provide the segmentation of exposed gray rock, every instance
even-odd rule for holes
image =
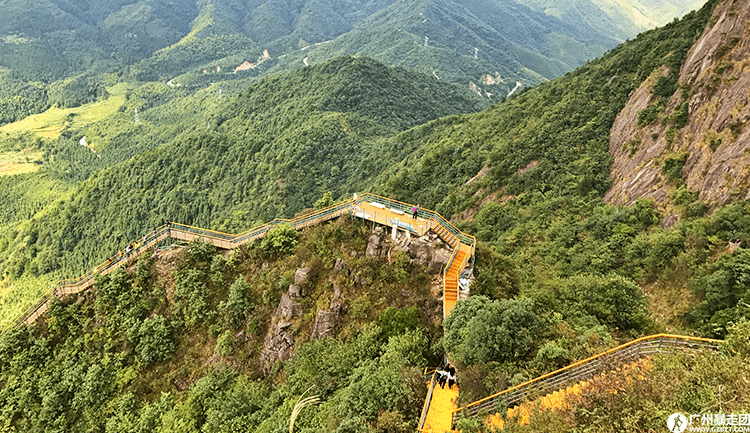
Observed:
[[[410,257],[417,262],[423,265],[428,265],[431,259],[432,253],[430,245],[426,239],[418,238],[409,243],[407,251]]]
[[[344,269],[344,263],[343,259],[339,258],[337,258],[335,263],[334,266],[334,270],[333,268],[334,273],[341,273]]]
[[[264,346],[261,355],[261,360],[264,366],[264,371],[268,369],[272,363],[278,360],[285,361],[291,358],[294,341],[294,337],[290,328],[293,323],[283,320],[276,323],[269,331],[264,340]]]
[[[313,338],[323,338],[334,334],[336,329],[340,323],[342,306],[340,302],[341,292],[337,284],[334,283],[334,295],[329,305],[329,309],[321,309],[317,311],[315,320],[312,327],[311,336]]]
[[[277,307],[274,312],[274,315],[281,316],[287,319],[293,319],[299,316],[303,313],[303,309],[302,305],[295,303],[287,294],[283,294],[281,298]]]
[[[291,284],[288,289],[287,293],[290,298],[296,299],[304,297],[307,295],[304,286],[296,284]]]
[[[378,227],[374,231],[368,240],[368,242],[365,253],[367,257],[381,257],[386,256],[388,252],[389,246],[388,242],[383,238],[383,232],[382,228]]]
[[[295,280],[294,284],[304,286],[307,284],[311,270],[311,268],[307,267],[306,268],[303,263],[303,267],[299,268],[295,273]]]
[[[428,268],[430,269],[430,272],[437,273],[442,273],[443,269],[447,264],[452,254],[452,251],[446,248],[439,248],[432,250],[431,258],[428,264]]]
[[[339,300],[342,296],[342,293],[338,283],[335,280],[331,283],[333,283],[333,291],[334,289],[333,301],[331,302]]]
[[[403,231],[399,231],[395,241],[395,247],[400,250],[407,253],[413,261],[428,266],[431,273],[441,273],[443,269],[447,264],[452,254],[452,250],[432,231],[421,237],[415,237]]]
[[[679,222],[679,217],[677,214],[671,213],[664,217],[661,223],[661,226],[666,229],[670,228]]]
[[[322,338],[333,335],[340,321],[340,317],[339,312],[323,310],[318,310],[312,329],[311,336],[313,338]]]

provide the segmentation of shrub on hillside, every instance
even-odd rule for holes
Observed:
[[[274,257],[278,257],[291,252],[298,243],[296,231],[288,224],[281,224],[266,233],[261,242],[261,248],[268,254]]]
[[[500,362],[524,359],[533,352],[539,339],[546,327],[545,321],[533,311],[534,304],[532,300],[527,298],[510,300],[492,301],[482,296],[477,296],[458,303],[445,322],[446,334],[443,347],[457,360],[465,364],[484,363],[492,361]]]

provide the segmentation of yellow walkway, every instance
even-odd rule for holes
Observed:
[[[405,229],[410,226],[421,236],[425,234],[430,228],[429,220],[422,218],[413,219],[411,215],[393,208],[378,204],[373,205],[371,202],[363,202],[356,205],[354,209],[354,215],[379,224],[392,227],[395,225]]]
[[[540,397],[535,400],[526,402],[507,410],[506,419],[517,418],[518,424],[523,425],[528,424],[532,414],[548,410],[561,410],[570,408],[570,403],[591,389],[598,389],[605,388],[615,394],[624,389],[626,385],[635,380],[642,380],[645,373],[651,371],[653,367],[650,358],[644,358],[616,369],[602,374],[586,381],[578,382],[568,387]],[[485,418],[484,424],[488,427],[493,427],[499,430],[504,429],[504,420],[499,412]]]
[[[459,280],[466,265],[473,255],[476,242],[475,238],[460,231],[442,216],[428,209],[419,209],[421,217],[413,218],[412,211],[413,205],[381,197],[365,192],[358,198],[350,199],[315,212],[290,219],[276,219],[264,225],[238,235],[229,234],[176,223],[169,223],[144,236],[141,243],[125,254],[117,254],[80,278],[62,281],[22,315],[15,323],[31,323],[47,309],[51,297],[78,293],[92,286],[97,275],[102,275],[133,262],[137,257],[167,238],[189,241],[197,239],[223,249],[232,249],[261,237],[268,231],[280,224],[289,224],[297,230],[348,214],[352,216],[421,236],[432,230],[453,249],[453,255],[443,274],[443,317],[447,316],[460,298]],[[451,430],[452,412],[457,409],[458,386],[454,384],[453,389],[435,387],[423,430],[432,433],[442,433]]]
[[[451,265],[446,271],[444,277],[444,305],[443,312],[444,318],[447,317],[455,306],[456,302],[460,299],[459,286],[459,279],[470,257],[473,253],[471,246],[459,242],[456,256]]]
[[[261,237],[269,230],[281,224],[287,223],[298,230],[348,214],[386,226],[393,227],[422,236],[432,229],[457,252],[456,258],[444,272],[444,316],[452,309],[458,297],[458,279],[466,263],[474,253],[475,238],[461,232],[436,212],[426,209],[419,209],[423,217],[412,218],[411,210],[413,205],[392,200],[369,193],[364,193],[358,198],[346,200],[324,209],[290,219],[277,219],[244,233],[236,235],[174,223],[167,224],[146,235],[129,254],[116,254],[80,278],[60,281],[16,320],[16,324],[31,323],[47,309],[51,297],[75,294],[87,289],[93,285],[96,276],[108,273],[135,260],[138,256],[168,237],[186,241],[197,239],[223,249],[232,249]],[[463,238],[469,245],[462,243],[459,236]]]
[[[459,279],[468,261],[474,253],[474,246],[463,243],[452,233],[431,219],[426,219],[419,217],[415,219],[407,213],[376,203],[362,202],[355,206],[354,215],[379,224],[393,227],[395,226],[408,230],[412,230],[422,236],[431,229],[444,241],[450,245],[455,251],[455,258],[451,263],[450,267],[444,270],[443,289],[443,315],[445,319],[460,298],[459,289]]]
[[[434,389],[432,401],[429,408],[423,429],[422,430],[426,432],[437,433],[451,432],[452,416],[454,410],[457,409],[457,402],[459,393],[458,386],[455,384],[451,390],[446,383],[444,390],[436,385]]]

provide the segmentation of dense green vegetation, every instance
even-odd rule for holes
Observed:
[[[583,426],[602,432],[637,431],[666,431],[668,415],[678,412],[690,415],[707,413],[740,414],[745,412],[750,396],[742,384],[750,378],[747,344],[750,333],[750,322],[743,320],[731,329],[726,343],[719,352],[706,351],[699,353],[678,353],[654,358],[651,368],[638,370],[627,379],[621,375],[603,378],[576,399],[570,409],[557,411],[544,411],[533,415],[528,424],[520,425],[518,418],[509,419],[504,431],[517,432],[569,432]],[[463,431],[472,432],[487,430],[475,422],[466,422]],[[693,425],[701,425],[700,421],[693,420]],[[720,403],[721,409],[714,409]]]
[[[101,96],[100,82],[111,73],[124,80],[164,82],[175,78],[204,88],[213,83],[301,69],[304,57],[317,64],[345,55],[366,55],[390,65],[405,66],[465,86],[486,74],[499,75],[506,81],[482,86],[485,96],[497,101],[509,93],[518,79],[528,86],[561,75],[643,30],[629,25],[626,29],[606,25],[607,18],[598,7],[584,21],[575,16],[555,16],[537,8],[529,9],[522,2],[477,0],[465,2],[410,0],[405,1],[323,0],[293,2],[264,1],[244,2],[225,0],[155,0],[147,2],[103,0],[94,4],[56,0],[19,0],[0,3],[0,16],[13,18],[0,21],[0,69],[11,70],[14,79],[0,78],[0,125],[43,110],[52,105],[73,106]],[[232,72],[245,61],[258,62],[266,48],[272,57],[250,71]],[[674,12],[688,10],[681,2],[672,2]],[[426,35],[431,42],[425,48],[423,42]],[[481,54],[474,58],[475,47]]]
[[[463,404],[638,336],[664,330],[733,339],[734,353],[655,362],[665,378],[686,378],[701,394],[688,407],[704,407],[713,397],[705,388],[726,385],[727,371],[745,375],[741,322],[748,316],[750,202],[737,202],[706,213],[708,208],[678,180],[685,154],[665,158],[664,174],[671,177],[681,220],[668,230],[658,226],[664,216],[647,200],[625,208],[602,203],[609,184],[608,133],[631,91],[664,64],[677,71],[693,41],[707,24],[713,3],[681,20],[644,34],[567,75],[525,91],[484,111],[485,99],[431,77],[389,67],[365,57],[344,57],[285,74],[260,78],[260,71],[214,83],[214,72],[181,74],[174,84],[133,83],[118,114],[94,124],[64,129],[60,139],[39,141],[28,135],[6,139],[3,149],[35,148],[45,153],[40,172],[1,179],[0,248],[3,293],[14,283],[28,291],[30,278],[74,277],[167,220],[233,232],[369,190],[437,210],[479,240],[471,299],[460,303],[444,324],[426,271],[396,252],[387,263],[363,256],[367,230],[346,219],[299,234],[283,226],[255,245],[225,256],[197,242],[157,264],[149,259],[99,280],[91,293],[54,305],[42,322],[6,333],[0,342],[1,425],[6,429],[65,431],[282,431],[296,401],[309,387],[325,401],[314,410],[308,409],[297,426],[304,431],[412,431],[424,397],[421,368],[437,364],[445,349],[458,366]],[[182,54],[197,55],[192,67],[224,65],[206,47],[232,39],[226,9],[205,3],[189,37],[131,68],[131,75],[177,73]],[[289,361],[265,365],[260,354],[264,339],[276,323],[272,313],[303,263],[312,269],[311,295],[303,300],[305,313],[293,323],[296,355]],[[81,75],[59,82],[57,93],[14,81],[39,111],[52,100],[73,105],[108,96],[100,91],[112,76]],[[601,426],[637,403],[597,394],[584,401],[557,426]],[[333,301],[337,287],[345,294],[343,320],[335,337],[309,339],[316,310]],[[662,398],[663,381],[633,383],[667,410],[685,402]],[[656,91],[668,96],[678,83],[666,76]],[[634,413],[633,419],[662,417],[652,406]],[[350,264],[347,277],[335,271],[337,258]],[[274,58],[263,64],[267,73],[284,62]],[[9,119],[24,115],[20,105],[6,112]],[[3,302],[29,300],[12,291]],[[337,51],[341,40],[315,49]],[[84,134],[96,153],[78,143]],[[156,58],[165,69],[148,71]],[[708,375],[707,386],[693,383]]]
[[[423,368],[439,359],[438,341],[441,333],[433,319],[441,307],[429,292],[430,279],[425,267],[397,257],[394,263],[364,256],[369,229],[348,218],[294,235],[296,246],[284,252],[264,241],[222,256],[211,245],[195,242],[180,250],[162,253],[156,260],[146,255],[128,271],[121,269],[97,280],[94,291],[77,300],[55,301],[45,318],[33,326],[14,328],[0,338],[1,426],[9,431],[206,432],[287,430],[292,407],[304,391],[323,397],[321,405],[306,410],[296,423],[300,431],[358,431],[370,425],[375,431],[409,431],[415,427],[424,397]],[[305,314],[293,320],[297,342],[296,355],[291,362],[271,364],[267,374],[261,376],[263,337],[275,323],[271,314],[301,265],[310,269],[301,304]],[[309,336],[316,309],[336,295],[345,308],[336,337],[311,340]],[[348,274],[359,275],[358,283],[333,268],[337,258],[343,260]],[[158,270],[166,262],[174,263],[173,269]]]
[[[29,115],[43,111],[49,107],[46,91],[41,83],[31,83],[17,77],[13,77],[9,70],[0,70],[0,108],[0,125],[14,122],[20,120]]]
[[[66,275],[80,273],[166,220],[232,231],[243,230],[276,217],[291,217],[329,191],[338,199],[368,186],[367,181],[401,158],[400,154],[382,154],[376,144],[381,138],[449,114],[476,111],[484,106],[480,97],[432,78],[379,64],[369,59],[348,57],[262,81],[226,100],[214,95],[184,96],[142,111],[143,124],[133,128],[121,126],[122,118],[109,119],[95,134],[109,137],[107,147],[101,150],[102,158],[76,143],[83,133],[73,131],[45,148],[50,173],[66,181],[85,181],[67,201],[54,205],[54,209],[30,221],[21,232],[6,232],[6,245],[18,245],[4,250],[5,269],[14,279],[25,273],[37,275],[60,270]],[[131,95],[125,106],[141,105],[145,91],[139,90],[137,99]]]

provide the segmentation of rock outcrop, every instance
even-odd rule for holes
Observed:
[[[441,273],[443,269],[447,264],[452,254],[452,250],[433,232],[429,232],[425,236],[419,237],[413,236],[407,232],[399,231],[396,238],[394,247],[398,250],[402,251],[408,254],[411,260],[427,266],[432,273]]]
[[[335,279],[330,280],[334,287],[334,294],[327,309],[320,309],[317,311],[315,320],[312,327],[311,338],[323,338],[334,334],[341,320],[342,308],[341,298],[342,294],[340,289],[336,283]]]
[[[651,198],[666,206],[669,201],[669,186],[663,173],[661,163],[671,155],[680,154],[684,160],[681,176],[689,190],[699,192],[699,199],[703,202],[715,206],[750,197],[750,130],[747,126],[750,118],[750,1],[726,0],[716,7],[708,27],[692,47],[679,73],[680,87],[668,101],[662,114],[652,124],[642,127],[637,125],[638,113],[653,103],[656,99],[651,90],[659,76],[668,73],[666,69],[658,70],[637,90],[632,94],[629,102],[615,120],[610,137],[610,152],[614,157],[611,173],[614,183],[604,199],[613,203],[632,204],[638,197]],[[674,120],[682,109],[687,111],[687,124],[677,129]]]
[[[418,237],[402,230],[398,230],[395,240],[385,234],[384,230],[378,226],[368,240],[366,251],[366,257],[386,257],[391,251],[402,251],[408,254],[411,260],[427,266],[432,273],[440,273],[448,262],[452,253],[451,249],[433,232],[429,232],[424,236]]]
[[[278,360],[285,361],[291,358],[294,345],[294,336],[291,328],[292,322],[284,320],[279,320],[271,329],[264,339],[264,347],[261,353],[261,360],[266,369],[274,362]]]
[[[294,281],[282,295],[275,310],[271,325],[265,337],[261,354],[261,360],[266,373],[274,362],[289,360],[293,354],[295,340],[299,333],[300,325],[306,310],[310,304],[311,284],[313,269],[304,265],[295,271]],[[376,228],[370,237],[366,249],[366,257],[388,257],[396,251],[402,251],[408,254],[411,260],[427,266],[434,275],[439,292],[441,273],[451,257],[452,251],[433,231],[420,238],[399,230],[395,239],[391,238],[390,233],[380,228]],[[372,282],[364,274],[352,271],[344,258],[338,258],[333,265],[334,274],[340,274],[327,280],[333,285],[333,295],[327,306],[319,306],[315,314],[315,318],[310,333],[310,338],[323,338],[335,334],[341,322],[345,304],[337,277],[349,279],[357,286],[369,286]],[[402,297],[412,297],[413,293],[403,290]],[[436,300],[435,305],[442,305]]]
[[[367,257],[383,257],[387,255],[390,246],[387,241],[384,237],[384,232],[381,227],[377,227],[369,238],[365,253]]]
[[[264,340],[264,345],[261,355],[261,359],[266,369],[277,360],[286,360],[291,357],[294,343],[294,334],[291,321],[302,315],[305,309],[302,299],[308,295],[307,287],[311,269],[304,265],[295,272],[295,282],[288,287],[287,292],[282,295],[278,305],[274,311],[275,319]]]

